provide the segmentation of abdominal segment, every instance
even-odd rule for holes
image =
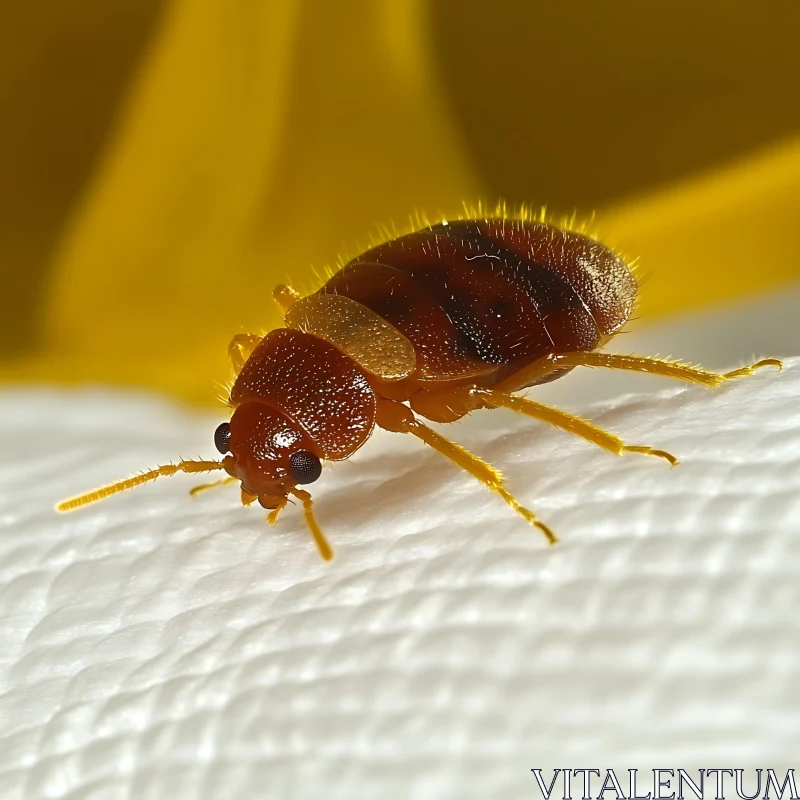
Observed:
[[[636,281],[625,262],[602,244],[586,236],[545,224],[519,220],[489,219],[442,223],[379,245],[353,260],[327,282],[319,292],[346,296],[366,306],[400,331],[413,345],[417,355],[417,380],[443,381],[481,375],[485,384],[549,354],[594,349],[629,318],[636,293]]]

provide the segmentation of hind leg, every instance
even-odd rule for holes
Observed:
[[[501,381],[494,387],[498,392],[514,392],[532,385],[558,369],[584,366],[635,371],[682,380],[711,387],[719,386],[725,381],[752,374],[755,370],[767,366],[774,366],[781,370],[783,364],[775,358],[763,359],[753,364],[725,373],[717,373],[677,361],[655,358],[605,353],[596,351],[549,355],[525,367]]]

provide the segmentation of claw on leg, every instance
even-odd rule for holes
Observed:
[[[740,368],[724,374],[723,378],[727,380],[752,375],[755,370],[769,366],[777,367],[778,371],[782,371],[783,365],[779,359],[773,358],[765,358],[751,365]]]
[[[550,544],[555,544],[559,541],[552,530],[540,520],[533,512],[521,505],[513,495],[506,490],[502,484],[488,488],[490,488],[502,497],[508,505],[518,513],[529,523],[541,531],[547,539]]]
[[[678,459],[673,455],[666,451],[645,446],[624,445],[622,449],[626,452],[630,452],[653,456],[666,460],[672,468],[680,463]]]

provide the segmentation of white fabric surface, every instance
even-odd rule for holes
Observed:
[[[556,530],[562,543],[552,548],[494,495],[417,442],[381,432],[350,461],[328,468],[313,488],[319,519],[338,553],[330,565],[319,560],[296,507],[287,509],[277,527],[268,529],[259,510],[240,508],[235,488],[189,499],[190,475],[167,479],[68,515],[55,515],[53,501],[176,456],[213,456],[212,433],[218,421],[148,396],[101,390],[7,391],[0,395],[0,754],[0,798],[137,798],[511,798],[539,796],[530,768],[796,767],[800,730],[800,588],[800,358],[779,374],[769,369],[715,391],[663,382],[658,392],[576,409],[635,443],[664,447],[682,458],[679,468],[636,455],[616,458],[574,437],[502,411],[479,412],[467,423],[442,429],[505,470],[510,488]]]

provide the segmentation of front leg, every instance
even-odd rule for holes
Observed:
[[[241,333],[234,336],[228,346],[228,355],[234,370],[234,377],[238,376],[244,364],[262,339],[262,337],[254,334]]]

